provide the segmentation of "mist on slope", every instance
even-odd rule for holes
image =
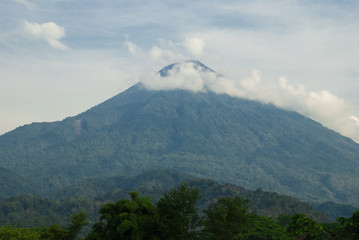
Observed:
[[[251,75],[243,79],[230,79],[211,71],[195,66],[194,62],[190,61],[177,64],[173,68],[168,71],[168,76],[162,77],[158,72],[142,78],[142,82],[149,90],[167,90],[182,89],[197,92],[212,91],[218,94],[226,94],[236,97],[241,97],[266,103],[272,103],[278,107],[298,112],[312,119],[321,123],[325,126],[353,139],[354,141],[359,142],[359,117],[354,114],[354,108],[345,102],[345,100],[325,90],[317,91],[308,91],[304,85],[292,86],[285,77],[280,77],[276,84],[267,84],[262,81],[260,71],[254,69]]]

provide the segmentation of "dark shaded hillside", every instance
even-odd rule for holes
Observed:
[[[90,221],[97,221],[99,209],[107,202],[116,202],[118,199],[129,198],[128,192],[135,190],[142,195],[150,195],[154,202],[157,202],[164,193],[176,187],[186,179],[190,187],[199,188],[201,197],[198,203],[200,210],[206,209],[209,204],[214,202],[218,198],[229,196],[233,197],[238,195],[250,199],[251,209],[260,215],[275,218],[281,214],[292,215],[296,213],[302,212],[318,221],[323,222],[331,221],[323,213],[313,210],[311,206],[294,198],[272,192],[267,192],[260,190],[253,191],[231,184],[220,184],[212,180],[198,179],[174,171],[166,170],[158,170],[156,171],[150,171],[135,177],[121,177],[121,176],[105,178],[91,179],[67,188],[51,198],[55,199],[61,196],[61,201],[53,200],[38,196],[21,196],[4,199],[0,201],[0,225],[12,224],[25,227],[46,226],[57,223],[63,226],[67,224],[70,216],[79,211],[85,211]],[[84,192],[90,193],[85,197]],[[96,191],[99,191],[96,196]]]
[[[151,195],[154,200],[160,199],[153,195],[154,194],[160,196],[170,188],[175,187],[181,183],[194,179],[194,177],[189,175],[166,169],[160,169],[156,170],[151,170],[137,176],[129,177],[122,176],[100,177],[87,179],[64,188],[51,195],[50,198],[54,200],[61,200],[71,198],[78,198],[97,199],[101,196],[107,195],[113,192],[121,191],[124,195],[110,198],[112,202],[119,198],[128,198],[128,192],[134,190],[138,191],[143,195]],[[108,200],[105,196],[103,200]]]
[[[195,93],[183,90],[163,91],[147,91],[142,84],[137,84],[126,91],[87,111],[59,122],[49,123],[37,123],[19,128],[0,137],[0,165],[23,177],[29,182],[37,186],[35,193],[48,195],[61,188],[89,177],[124,175],[130,176],[138,174],[150,169],[165,168],[179,170],[198,177],[208,178],[223,182],[228,182],[254,189],[261,187],[266,190],[272,190],[312,201],[331,201],[359,206],[359,145],[348,138],[344,137],[297,113],[279,109],[272,105],[208,92]]]
[[[323,202],[325,203],[318,204],[314,204],[312,205],[314,209],[319,210],[317,211],[325,212],[326,215],[333,219],[335,219],[339,216],[342,216],[347,218],[351,216],[353,212],[357,211],[359,209],[350,205],[345,205],[337,204],[333,202]]]

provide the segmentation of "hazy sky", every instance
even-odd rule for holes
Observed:
[[[0,0],[0,135],[26,123],[61,120],[66,117],[75,115],[115,95],[171,63],[191,59],[197,59],[224,76],[230,92],[231,86],[237,91],[235,95],[273,103],[281,107],[298,111],[358,141],[359,135],[359,1],[353,0],[273,0],[183,1],[161,0],[127,0]]]

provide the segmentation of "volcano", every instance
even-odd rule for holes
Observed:
[[[158,81],[168,82],[179,77],[184,67],[204,83],[194,91],[189,88],[156,88],[147,83],[139,83],[106,101],[76,116],[67,118],[61,121],[48,123],[34,123],[20,127],[0,137],[0,166],[4,172],[13,172],[33,186],[32,193],[45,195],[78,181],[91,177],[122,175],[136,175],[152,169],[172,169],[199,177],[232,183],[251,189],[261,188],[291,195],[307,201],[331,201],[359,206],[359,144],[296,112],[280,109],[271,104],[265,104],[212,91],[207,83],[223,76],[197,61],[189,61],[170,65],[159,71],[156,77]],[[206,77],[214,78],[207,81]],[[6,191],[1,197],[6,197]]]

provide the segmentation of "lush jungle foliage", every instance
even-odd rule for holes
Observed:
[[[86,215],[84,212],[80,212],[75,214],[71,217],[71,223],[67,227],[61,228],[59,225],[55,224],[45,228],[21,228],[9,226],[2,226],[0,229],[0,239],[3,240],[75,240],[81,232],[82,228],[88,224],[86,219]]]
[[[142,197],[136,192],[130,192],[130,199],[121,199],[114,203],[108,203],[101,207],[99,220],[93,225],[90,232],[84,238],[88,240],[115,240],[128,239],[139,240],[143,239],[164,240],[282,240],[309,240],[342,239],[353,240],[359,238],[359,210],[353,213],[352,217],[347,218],[341,217],[337,218],[337,222],[328,224],[319,223],[302,213],[298,213],[291,216],[282,215],[275,219],[261,216],[250,210],[250,201],[240,196],[219,198],[205,209],[202,215],[198,210],[197,205],[200,195],[199,189],[189,187],[188,183],[183,183],[179,187],[164,194],[155,205],[149,197]],[[0,239],[12,240],[69,240],[78,239],[81,229],[88,224],[85,213],[81,212],[71,216],[71,223],[66,227],[61,228],[58,224],[45,228],[20,228],[5,226],[0,227]]]

